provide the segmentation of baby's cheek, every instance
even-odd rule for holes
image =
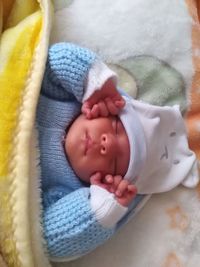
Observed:
[[[109,174],[112,175],[114,175],[114,162],[112,159],[111,161],[107,160],[107,161],[101,164],[101,168],[98,169],[101,171],[101,172],[103,176],[105,176]]]
[[[113,167],[112,160],[106,157],[101,157],[100,155],[96,155],[92,154],[94,155],[80,157],[79,160],[74,162],[73,167],[74,170],[77,175],[81,180],[85,182],[89,182],[90,181],[90,177],[97,172],[101,172],[102,176],[104,177],[108,174],[114,175],[113,174]]]

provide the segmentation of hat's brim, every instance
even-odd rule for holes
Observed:
[[[121,111],[119,115],[120,120],[121,120],[126,131],[126,133],[128,137],[130,149],[130,156],[129,165],[126,173],[124,177],[124,178],[132,181],[133,182],[135,181],[140,173],[145,162],[146,156],[146,147],[145,136],[142,125],[140,121],[139,117],[136,111],[135,111],[133,103],[129,97],[123,96],[126,102],[125,106]]]

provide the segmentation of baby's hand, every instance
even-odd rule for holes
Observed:
[[[131,202],[133,200],[137,193],[137,191],[136,187],[127,180],[123,180],[122,176],[118,175],[113,176],[108,174],[104,177],[102,177],[101,173],[98,172],[93,175],[92,175],[90,179],[90,183],[94,185],[97,185],[105,189],[111,193],[114,193],[116,198],[117,202],[123,206],[127,207]]]
[[[137,188],[127,180],[122,180],[119,184],[115,192],[115,196],[118,202],[119,203],[123,206],[127,207],[132,201],[135,197],[137,193]]]
[[[125,101],[121,95],[120,95],[115,86],[112,80],[108,80],[103,86],[100,90],[95,91],[90,98],[83,103],[81,110],[83,114],[85,114],[86,118],[89,119],[100,117],[106,117],[110,115],[118,115],[120,110],[124,107],[125,103]]]
[[[113,176],[109,174],[104,177],[102,175],[100,172],[96,172],[95,174],[90,177],[90,183],[93,185],[97,185],[105,189],[111,193],[114,193],[121,181],[122,180],[122,176],[119,175]]]

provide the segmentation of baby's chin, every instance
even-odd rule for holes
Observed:
[[[79,170],[81,169],[76,169],[76,166],[74,166],[73,169],[76,175],[82,182],[86,183],[90,183],[90,179],[92,175],[93,174],[88,174],[85,170],[81,171]]]
[[[90,177],[86,176],[87,177],[80,176],[76,174],[79,179],[85,184],[90,184]]]

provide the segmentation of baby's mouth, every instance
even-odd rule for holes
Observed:
[[[84,155],[86,155],[88,151],[92,146],[93,142],[92,139],[88,133],[87,131],[85,134],[85,138],[84,142],[85,144]]]

